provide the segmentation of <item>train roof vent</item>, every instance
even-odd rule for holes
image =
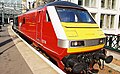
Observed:
[[[55,1],[57,2],[52,2],[45,5],[46,6],[70,6],[77,7],[81,7],[78,5],[70,2],[64,1]]]

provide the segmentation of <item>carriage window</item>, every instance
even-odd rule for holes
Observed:
[[[77,22],[90,23],[95,23],[95,22],[88,12],[89,11],[76,9],[68,8],[56,8],[58,14],[61,21],[62,22]]]

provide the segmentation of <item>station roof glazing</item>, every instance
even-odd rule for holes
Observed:
[[[0,0],[0,15],[3,11],[5,15],[6,14],[14,14],[12,15],[16,14],[20,14],[21,13],[21,9],[22,5],[20,4],[22,4],[22,0]]]
[[[9,3],[21,3],[23,1],[21,0],[0,0],[0,2]]]

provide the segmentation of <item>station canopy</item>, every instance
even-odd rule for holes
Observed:
[[[1,15],[4,11],[4,14],[11,15],[16,15],[21,14],[22,9],[21,11],[22,5],[22,0],[0,0],[0,13]]]

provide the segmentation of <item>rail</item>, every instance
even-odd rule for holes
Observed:
[[[108,49],[119,52],[120,54],[120,35],[108,34],[106,34],[106,43],[105,48]]]

